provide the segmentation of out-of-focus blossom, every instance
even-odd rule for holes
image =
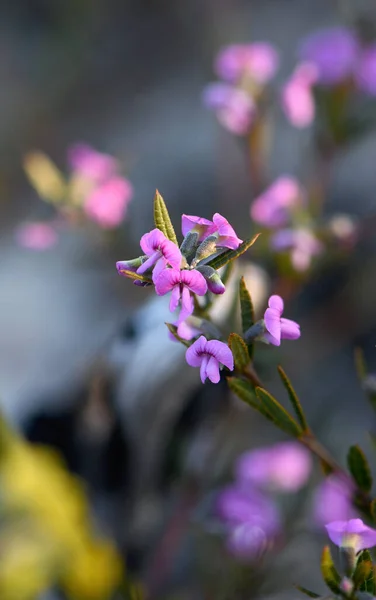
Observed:
[[[271,44],[264,42],[258,42],[256,43],[231,45],[222,49],[217,56],[215,63],[215,70],[218,76],[224,80],[233,83],[237,82],[244,77],[249,79],[260,85],[265,85],[275,74],[279,65],[279,57],[277,51]]]
[[[350,216],[345,214],[338,214],[333,216],[330,220],[328,224],[330,232],[341,242],[349,243],[351,245],[356,242],[358,235],[358,228],[357,224],[354,219]]]
[[[191,322],[190,318],[180,322],[178,321],[172,324],[177,327],[177,333],[179,337],[185,340],[190,340],[203,332],[199,329]],[[172,341],[177,341],[173,334],[169,331],[169,336]]]
[[[289,319],[282,318],[284,307],[283,299],[278,295],[274,295],[269,298],[268,304],[268,308],[265,312],[264,317],[265,326],[267,331],[263,334],[263,340],[277,346],[281,344],[281,339],[296,340],[301,336],[299,324]]]
[[[313,499],[313,518],[316,524],[322,527],[331,521],[346,520],[357,517],[357,512],[353,505],[352,500],[353,490],[350,483],[334,475],[330,475],[320,484],[315,493]]]
[[[356,553],[361,550],[374,547],[376,544],[376,530],[365,525],[361,519],[351,519],[347,521],[335,521],[326,525],[326,527],[329,537],[333,543],[340,547],[353,549]]]
[[[154,281],[155,285],[155,290],[158,295],[162,296],[172,291],[169,307],[171,312],[174,312],[181,303],[181,311],[179,317],[179,323],[183,321],[193,313],[194,308],[194,304],[191,292],[200,296],[204,296],[207,291],[207,284],[203,275],[196,270],[185,270],[169,269],[165,268]]]
[[[363,50],[360,55],[359,62],[355,71],[355,80],[359,89],[368,94],[376,97],[376,44],[372,44]]]
[[[167,264],[179,271],[182,258],[180,250],[172,241],[168,240],[161,230],[156,228],[141,237],[140,244],[143,251],[148,258],[137,270],[137,274],[142,274],[154,267],[153,274],[153,281],[155,281]]]
[[[280,177],[259,196],[254,201],[251,206],[250,211],[251,218],[256,222],[266,227],[273,228],[285,225],[288,221],[293,210],[303,204],[304,200],[304,192],[299,183],[296,179],[288,175],[285,175]]]
[[[207,219],[191,215],[182,214],[182,232],[184,236],[192,232],[198,234],[198,241],[202,241],[209,236],[215,236],[216,247],[226,247],[230,249],[237,249],[242,242],[242,241],[236,234],[234,230],[225,217],[216,212],[211,221]]]
[[[63,175],[50,158],[44,153],[38,151],[34,151],[27,154],[24,159],[24,170],[31,184],[42,199],[53,204],[58,204],[64,200],[67,192],[66,183]]]
[[[118,168],[118,162],[113,156],[98,152],[88,145],[84,143],[79,143],[72,146],[68,149],[68,163],[73,172],[78,176],[89,179],[98,183],[102,182],[112,177],[116,172]]]
[[[186,360],[189,365],[193,367],[200,367],[200,377],[203,384],[207,378],[213,383],[218,383],[220,379],[220,365],[225,365],[231,372],[234,368],[234,361],[232,353],[227,344],[217,340],[212,340],[208,341],[204,336],[200,336],[186,351]]]
[[[114,177],[97,187],[89,194],[84,203],[84,208],[85,212],[90,219],[96,222],[103,228],[113,228],[119,226],[125,216],[128,204],[132,198],[133,192],[132,186],[128,180],[118,177]]]
[[[294,442],[284,442],[269,447],[256,449],[241,455],[236,464],[236,477],[239,482],[275,491],[290,492],[298,491],[307,481],[311,472],[312,464],[310,453],[303,447],[299,444]]]
[[[58,240],[58,235],[54,227],[47,223],[43,222],[29,222],[31,223],[26,223],[18,227],[15,234],[17,243],[24,248],[41,251],[46,250],[54,246]]]
[[[299,53],[301,60],[312,63],[317,67],[318,82],[324,85],[335,85],[351,78],[357,63],[359,51],[359,45],[355,35],[351,30],[343,27],[334,27],[320,30],[311,34],[304,39],[301,45]]]
[[[305,271],[310,267],[313,257],[322,253],[323,249],[323,245],[317,238],[310,229],[301,227],[302,228],[290,229],[286,229],[276,232],[271,239],[272,248],[277,251],[290,250],[291,252],[291,261],[294,268],[298,271]]]
[[[231,528],[227,540],[227,547],[232,555],[241,560],[255,560],[261,557],[267,548],[269,542],[268,537],[263,529],[252,522],[245,522]]]
[[[282,106],[287,117],[291,124],[298,128],[304,128],[312,124],[315,116],[315,104],[312,87],[317,80],[317,69],[314,64],[308,63],[301,63],[295,70],[291,77],[282,88]]]
[[[214,110],[219,121],[225,128],[236,135],[246,135],[251,128],[256,111],[256,107],[253,100],[245,91],[224,83],[211,83],[205,89],[203,95],[203,101],[205,106],[210,109]]]

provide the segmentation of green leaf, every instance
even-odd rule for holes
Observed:
[[[239,294],[241,314],[242,328],[243,335],[254,323],[254,310],[253,305],[250,294],[246,286],[245,282],[244,277],[241,277],[239,284]],[[254,344],[252,343],[247,344],[250,359],[253,357]]]
[[[325,546],[322,553],[321,562],[321,570],[323,578],[328,588],[336,594],[338,594],[340,590],[339,586],[341,578],[336,569],[332,558],[329,546]]]
[[[370,491],[372,487],[372,478],[370,468],[368,464],[367,460],[363,452],[358,445],[355,445],[350,447],[347,458],[348,467],[351,474],[354,480],[360,489],[366,492]]]
[[[367,375],[367,368],[364,356],[364,352],[363,351],[360,347],[356,347],[354,351],[354,358],[356,370],[360,381],[363,382],[363,381]]]
[[[308,432],[309,428],[299,399],[292,385],[290,380],[281,366],[278,366],[278,371],[281,378],[283,384],[288,394],[298,420],[304,432]]]
[[[368,549],[363,551],[359,553],[357,563],[354,574],[352,578],[356,589],[360,589],[362,591],[373,592],[374,586],[374,575],[373,568],[372,557]]]
[[[224,252],[207,263],[207,265],[217,270],[227,264],[231,261],[237,258],[247,251],[256,241],[261,234],[259,233],[247,240],[246,240],[235,250],[228,250]]]
[[[151,284],[153,283],[151,278],[147,277],[144,275],[137,274],[136,272],[126,269],[117,269],[120,274],[125,276],[131,279],[140,281]]]
[[[295,585],[295,588],[304,594],[310,597],[311,598],[320,598],[320,595],[312,591],[311,591],[304,587],[299,585]]]
[[[241,372],[243,372],[250,361],[250,359],[247,346],[243,339],[239,335],[235,333],[230,333],[228,340],[228,344],[233,354],[235,365],[237,369]]]
[[[165,236],[171,241],[178,246],[178,242],[176,236],[169,214],[165,203],[162,197],[156,189],[154,200],[154,220],[156,228],[160,229]]]
[[[186,340],[185,340],[178,335],[177,331],[177,327],[175,325],[165,322],[167,323],[165,323],[170,332],[174,337],[174,338],[188,348],[191,344]]]
[[[228,377],[227,380],[228,385],[232,392],[247,404],[262,414],[263,416],[272,421],[270,414],[266,411],[264,407],[259,401],[255,393],[254,388],[251,383],[242,379],[235,377]]]
[[[303,432],[301,428],[286,410],[271,394],[261,387],[256,387],[256,392],[257,396],[267,412],[269,413],[274,423],[282,430],[294,437],[298,438]]]

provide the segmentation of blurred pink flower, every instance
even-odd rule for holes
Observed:
[[[215,63],[215,70],[218,76],[227,82],[234,83],[243,77],[248,77],[258,84],[264,85],[273,77],[277,70],[279,65],[279,60],[278,53],[272,45],[266,42],[257,42],[249,44],[239,44],[231,45],[222,49],[218,54]]]
[[[103,228],[107,229],[114,228],[120,225],[126,214],[127,207],[133,195],[133,190],[132,186],[128,180],[120,177],[115,177],[103,183],[94,189],[85,200],[84,205],[84,210],[88,217],[97,223]]]
[[[313,520],[318,526],[323,527],[330,522],[340,520],[346,520],[357,517],[358,514],[352,503],[353,488],[351,484],[338,476],[330,475],[318,487],[313,497]]]
[[[241,483],[254,485],[261,488],[273,491],[290,492],[295,492],[305,485],[308,480],[312,466],[312,462],[310,454],[306,449],[299,444],[294,442],[284,442],[268,447],[256,449],[242,454],[237,461],[235,471],[237,480]]]
[[[360,55],[358,65],[355,71],[355,79],[359,89],[368,94],[376,97],[376,44],[374,43],[363,50]]]
[[[256,107],[252,99],[245,91],[224,83],[211,83],[205,89],[203,95],[203,102],[207,108],[214,110],[219,121],[225,128],[236,135],[243,135],[247,134],[251,127],[256,111]]]
[[[359,49],[359,45],[355,35],[351,30],[344,27],[333,27],[314,32],[305,38],[301,45],[299,55],[301,60],[312,63],[317,67],[318,78],[318,82],[324,85],[336,85],[352,77],[357,64]]]
[[[288,119],[292,125],[298,128],[303,128],[309,126],[313,122],[315,115],[315,105],[312,87],[317,80],[317,69],[312,63],[302,63],[297,67],[289,80],[283,86],[281,98],[284,111]]]
[[[253,202],[250,209],[251,218],[256,222],[270,228],[278,227],[286,224],[289,219],[291,211],[304,203],[304,192],[298,181],[290,175],[285,175],[280,177],[259,196]]]
[[[322,253],[324,248],[322,243],[317,238],[311,230],[307,228],[298,228],[294,229],[286,229],[279,231],[272,236],[271,243],[272,246],[276,251],[291,250],[291,261],[294,268],[298,271],[305,271],[311,266],[312,258]]]
[[[89,179],[98,183],[102,182],[111,177],[116,173],[118,166],[117,160],[113,156],[98,152],[88,145],[83,143],[79,143],[72,146],[68,149],[68,164],[75,174]]]
[[[15,235],[17,243],[24,248],[43,251],[52,247],[58,242],[58,235],[55,229],[50,224],[43,222],[29,222],[31,223],[26,223],[18,227]]]
[[[365,525],[360,518],[343,521],[335,521],[326,525],[327,532],[331,541],[339,547],[353,548],[356,554],[361,550],[376,546],[376,530]]]

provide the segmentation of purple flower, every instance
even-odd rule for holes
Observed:
[[[235,557],[241,560],[255,560],[261,557],[267,548],[269,542],[268,537],[263,529],[252,522],[245,522],[231,528],[227,541],[227,547],[230,553]]]
[[[200,377],[203,384],[207,378],[214,383],[218,383],[220,379],[219,369],[221,364],[225,366],[232,371],[234,368],[234,361],[232,353],[229,347],[224,343],[217,340],[212,340],[208,341],[204,336],[200,336],[186,351],[186,359],[188,364],[193,367],[200,367]]]
[[[361,519],[351,519],[347,521],[335,521],[326,525],[327,532],[331,541],[339,547],[348,548],[352,548],[356,553],[363,549],[370,548],[376,545],[376,530],[373,529],[364,524]]]
[[[277,491],[294,492],[299,490],[307,481],[311,472],[312,462],[310,454],[306,449],[299,444],[292,442],[284,442],[265,448],[256,449],[241,455],[236,464],[236,478],[241,483],[255,485],[262,488]]]
[[[254,201],[251,206],[250,211],[251,218],[256,222],[266,227],[273,228],[286,224],[293,209],[303,204],[304,198],[304,193],[298,181],[289,175],[285,175],[280,177],[271,185],[258,197]]]
[[[299,55],[302,60],[308,62],[312,63],[317,67],[318,73],[318,82],[324,85],[336,85],[351,77],[355,69],[357,61],[359,49],[358,42],[353,32],[347,28],[341,27],[334,27],[317,31],[306,37],[301,44]]]
[[[171,266],[174,270],[179,270],[181,265],[182,257],[180,250],[172,241],[168,240],[164,234],[157,228],[141,236],[140,245],[145,255],[149,257],[137,270],[137,274],[142,274],[153,267],[153,279],[154,283],[167,264]]]
[[[218,55],[215,62],[215,70],[218,76],[228,82],[233,83],[239,81],[242,77],[246,77],[258,84],[264,85],[272,78],[278,68],[279,60],[278,53],[271,44],[263,42],[257,42],[259,43],[231,45],[221,50]]]
[[[184,236],[191,232],[196,232],[199,236],[198,241],[202,241],[209,236],[214,235],[216,236],[216,246],[221,247],[226,247],[230,249],[237,249],[242,242],[242,241],[236,234],[234,230],[227,220],[223,216],[218,213],[214,213],[212,221],[200,217],[182,214],[182,232]]]
[[[205,106],[210,109],[214,110],[219,121],[225,128],[236,135],[246,135],[250,129],[255,115],[256,109],[254,102],[250,96],[245,91],[224,83],[211,83],[205,89],[203,95],[203,101]]]
[[[376,44],[372,44],[364,49],[360,54],[359,63],[355,72],[355,79],[359,89],[368,94],[376,97]]]
[[[88,217],[92,220],[96,222],[102,227],[106,229],[113,228],[119,226],[125,216],[128,204],[132,198],[133,192],[132,186],[128,180],[120,177],[114,177],[101,184],[97,187],[89,194],[84,203],[84,209]]]
[[[352,503],[353,489],[351,483],[335,475],[331,475],[324,480],[319,486],[316,491],[313,498],[313,518],[317,525],[322,526],[330,522],[340,520],[344,521],[358,516],[357,512]]]
[[[278,232],[272,237],[271,242],[272,247],[276,250],[291,250],[291,259],[293,267],[298,271],[305,271],[310,267],[313,257],[321,254],[323,250],[323,246],[310,229],[301,227],[296,229],[285,229]]]
[[[142,265],[144,257],[141,256],[135,259],[130,260],[118,261],[116,263],[116,267],[119,275],[128,276],[127,271],[134,272],[132,273],[137,273],[138,268]],[[149,283],[139,280],[133,280],[133,283],[138,286],[143,287],[150,285]]]
[[[228,525],[237,525],[242,523],[249,522],[259,526],[269,535],[274,534],[278,529],[280,525],[280,516],[276,505],[270,497],[253,488],[244,488],[237,485],[230,485],[219,492],[216,504],[216,511],[219,517],[225,521]]]
[[[58,235],[55,229],[50,224],[43,222],[29,222],[18,227],[15,235],[17,243],[21,246],[28,249],[41,251],[46,250],[54,246],[58,240]]]
[[[109,155],[98,152],[88,145],[83,143],[73,145],[68,151],[68,163],[70,167],[76,175],[86,178],[99,183],[113,176],[116,172],[118,167],[118,163],[116,159]]]
[[[267,342],[280,347],[281,339],[297,340],[300,336],[300,325],[294,321],[287,319],[281,317],[284,309],[284,304],[282,298],[277,295],[272,295],[269,299],[268,304],[269,308],[265,312],[264,316],[265,326],[267,330],[263,337]]]
[[[172,291],[169,308],[171,312],[175,311],[181,302],[181,311],[178,320],[179,324],[192,314],[194,309],[194,304],[191,292],[200,296],[204,296],[207,291],[207,284],[203,275],[196,270],[181,270],[165,268],[154,281],[156,293],[162,296]]]
[[[313,64],[307,63],[302,63],[296,69],[290,78],[283,87],[281,97],[283,109],[288,119],[292,125],[298,128],[303,128],[312,124],[315,116],[315,105],[312,87],[317,79],[317,69]]]

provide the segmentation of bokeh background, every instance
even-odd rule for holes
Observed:
[[[152,201],[156,187],[164,196],[177,229],[182,212],[207,216],[217,211],[228,216],[242,239],[250,233],[249,208],[253,195],[248,162],[238,141],[222,128],[201,103],[202,88],[213,78],[212,61],[221,45],[248,40],[268,40],[281,51],[281,65],[275,84],[281,83],[293,69],[299,39],[314,29],[360,18],[369,24],[376,23],[376,9],[371,1],[297,0],[31,0],[27,2],[2,1],[0,9],[0,74],[0,192],[1,230],[0,359],[1,403],[6,418],[35,441],[47,441],[62,451],[69,466],[88,482],[92,506],[108,533],[116,539],[133,572],[150,588],[151,597],[179,592],[188,598],[203,597],[197,588],[196,548],[192,539],[192,516],[185,506],[201,506],[202,495],[190,503],[190,480],[180,488],[182,468],[173,461],[181,453],[188,477],[203,477],[202,451],[212,472],[231,473],[231,460],[240,450],[280,438],[261,418],[230,405],[232,419],[220,420],[229,408],[226,390],[206,386],[204,395],[198,383],[198,374],[185,365],[181,349],[166,341],[163,323],[168,313],[164,303],[154,304],[150,293],[136,288],[116,274],[115,261],[137,255],[139,236],[152,228]],[[303,335],[298,344],[285,345],[276,360],[284,364],[299,392],[315,431],[341,461],[349,444],[362,440],[372,417],[357,382],[353,361],[354,345],[362,345],[371,364],[375,365],[376,304],[374,231],[370,225],[351,256],[318,271],[289,302],[289,316],[301,322]],[[82,140],[121,159],[135,192],[122,232],[110,244],[82,229],[67,232],[56,247],[44,253],[31,253],[15,244],[14,230],[19,221],[43,217],[50,209],[40,202],[21,168],[25,153],[40,148],[64,170],[67,146]],[[325,214],[345,213],[361,220],[376,213],[376,138],[372,129],[336,157],[330,177]],[[311,133],[292,129],[277,105],[274,110],[271,156],[267,171],[270,181],[285,171],[303,179],[311,172]],[[263,595],[298,594],[276,580],[285,567],[294,568],[294,580],[308,586],[317,580],[320,535],[311,535],[303,516],[292,529],[291,541]],[[168,451],[146,453],[144,447],[159,448],[162,435],[171,441]],[[281,391],[271,368],[265,372],[272,390]],[[106,422],[105,434],[96,436],[96,425]]]

